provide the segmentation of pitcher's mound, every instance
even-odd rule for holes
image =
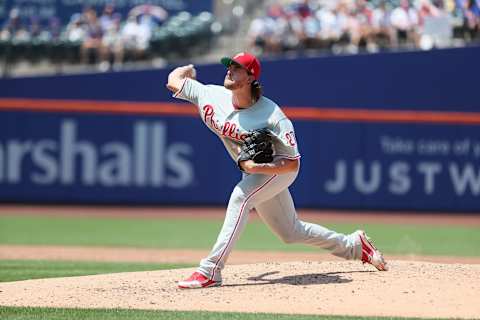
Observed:
[[[340,315],[463,318],[472,318],[480,316],[479,294],[480,290],[480,265],[440,264],[433,263],[392,261],[388,272],[378,272],[373,267],[356,262],[308,262],[270,263],[227,266],[223,273],[224,283],[223,287],[187,290],[178,289],[175,282],[189,276],[193,269],[182,269],[162,271],[124,273],[90,276],[21,281],[0,284],[0,304],[6,306],[31,306],[54,307],[153,309],[168,310],[192,310]]]

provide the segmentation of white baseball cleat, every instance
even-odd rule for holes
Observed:
[[[194,272],[188,279],[181,281],[178,282],[178,287],[182,289],[187,289],[202,288],[219,286],[221,285],[221,281],[215,281],[211,279],[208,278],[202,274],[198,272]]]
[[[384,258],[382,253],[373,245],[372,241],[366,234],[364,230],[358,230],[357,233],[359,237],[362,248],[362,256],[361,261],[364,263],[368,263],[374,266],[380,271],[387,271],[388,269],[387,263]]]

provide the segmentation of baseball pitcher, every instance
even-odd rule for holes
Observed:
[[[259,82],[261,67],[259,60],[251,54],[242,52],[231,58],[222,58],[221,62],[227,69],[223,86],[215,85],[206,85],[196,80],[196,71],[193,65],[178,67],[169,74],[167,88],[174,93],[174,97],[188,101],[196,105],[201,118],[205,125],[220,138],[232,159],[242,172],[242,178],[232,191],[228,204],[224,223],[216,242],[208,256],[201,260],[199,268],[187,279],[178,283],[179,288],[200,288],[218,286],[222,284],[222,270],[234,246],[246,224],[248,215],[251,209],[255,208],[260,217],[278,237],[287,243],[304,243],[328,250],[334,255],[348,259],[356,259],[373,265],[379,270],[387,270],[387,265],[381,252],[376,249],[363,230],[359,230],[347,235],[330,230],[322,226],[299,220],[288,188],[296,179],[300,166],[300,155],[293,125],[276,103],[262,95],[262,89]]]

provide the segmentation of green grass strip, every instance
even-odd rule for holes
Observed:
[[[216,238],[223,222],[219,220],[153,219],[99,218],[79,217],[0,216],[0,244],[62,245],[99,246],[120,246],[154,248],[187,249],[210,249]],[[349,233],[360,228],[365,230],[374,239],[377,246],[387,254],[451,255],[456,256],[480,256],[480,228],[464,226],[440,226],[401,224],[383,224],[365,223],[361,224],[329,223],[326,227],[344,233]],[[285,245],[260,220],[253,220],[247,226],[236,247],[237,250],[318,251],[318,249],[304,245]]]
[[[44,261],[22,260],[0,260],[0,282],[17,281],[21,280],[59,277],[78,276],[100,274],[124,272],[143,271],[160,270],[190,267],[193,265],[181,264],[162,264],[140,263],[120,263],[69,261]],[[0,304],[1,302],[1,294],[0,296]]]
[[[208,312],[159,311],[111,309],[76,309],[36,308],[0,307],[0,319],[5,320],[37,320],[41,319],[58,320],[68,320],[72,319],[81,320],[123,320],[152,320],[156,319],[169,320],[200,320],[282,320],[292,319],[299,320],[354,320],[359,319],[385,320],[389,319],[393,320],[397,320],[419,319],[420,318],[376,317],[353,317],[331,316],[301,315],[268,314],[264,313],[242,313]]]

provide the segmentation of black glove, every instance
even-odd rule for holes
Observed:
[[[273,150],[272,137],[266,128],[257,130],[251,131],[245,139],[243,144],[238,158],[237,163],[241,170],[240,163],[241,161],[252,160],[256,163],[269,163],[273,161]]]

